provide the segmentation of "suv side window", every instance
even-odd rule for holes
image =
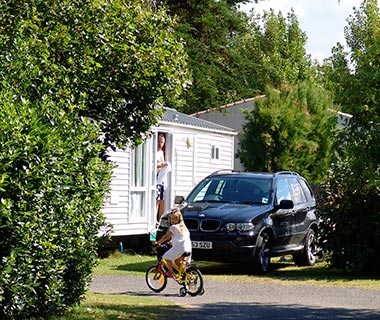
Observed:
[[[276,196],[276,200],[277,204],[279,204],[281,200],[292,200],[291,195],[291,194],[288,182],[286,178],[282,178],[277,180]]]
[[[296,178],[290,178],[289,180],[291,188],[292,196],[293,200],[295,205],[299,204],[304,203],[306,202],[306,198],[301,186]]]

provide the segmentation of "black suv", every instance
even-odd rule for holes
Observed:
[[[228,171],[224,170],[214,173],[202,180],[190,193],[186,200],[182,197],[176,197],[176,203],[180,205],[185,223],[190,231],[193,250],[193,258],[197,260],[251,262],[254,273],[264,273],[268,270],[271,257],[292,254],[294,263],[299,266],[309,266],[314,265],[316,258],[316,237],[319,220],[316,215],[316,202],[311,188],[305,179],[295,172],[285,171],[274,173],[253,173]],[[167,227],[167,214],[161,218],[158,234],[165,232]]]

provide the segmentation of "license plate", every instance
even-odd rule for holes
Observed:
[[[192,248],[197,249],[212,249],[212,242],[206,241],[192,241]]]

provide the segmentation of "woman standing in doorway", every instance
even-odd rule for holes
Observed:
[[[156,194],[156,204],[157,222],[160,219],[164,211],[164,183],[166,179],[167,173],[170,172],[170,163],[165,160],[165,143],[166,141],[164,133],[159,133],[158,137],[157,150],[157,155],[156,153],[157,161],[157,171]]]

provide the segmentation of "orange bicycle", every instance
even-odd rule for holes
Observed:
[[[182,256],[183,258],[179,266],[173,265],[173,270],[174,272],[173,279],[181,286],[180,291],[180,296],[186,296],[187,293],[191,296],[201,295],[204,293],[203,282],[203,276],[198,268],[190,263],[191,259],[190,253],[186,253]],[[167,273],[168,269],[166,260],[162,257],[164,252],[169,249],[169,245],[163,244],[157,250],[157,257],[158,261],[156,265],[149,267],[146,273],[146,283],[151,290],[158,293],[165,289],[167,282],[167,277],[164,275]]]

